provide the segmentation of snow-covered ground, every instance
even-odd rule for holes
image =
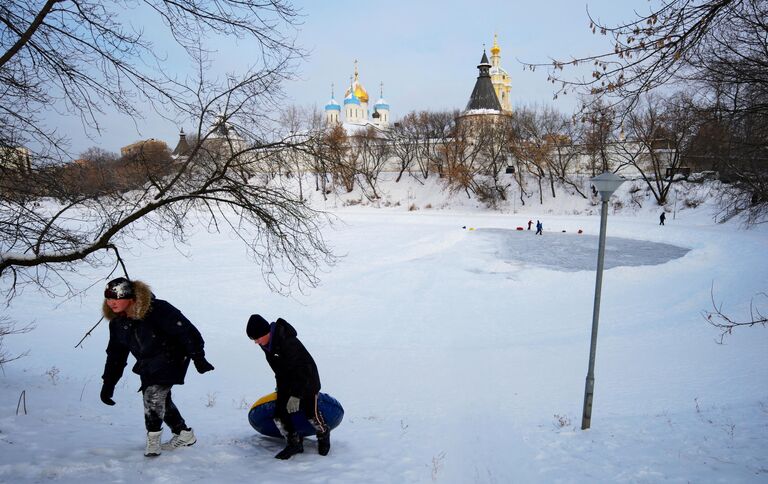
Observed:
[[[591,204],[573,198],[508,204],[495,213],[457,195],[453,204],[445,196],[407,180],[403,184],[384,186],[385,197],[374,206],[350,206],[349,198],[313,202],[339,216],[340,222],[324,234],[342,260],[322,274],[320,287],[285,298],[268,292],[259,272],[234,237],[198,232],[184,249],[136,247],[128,256],[131,276],[149,282],[157,295],[180,308],[202,331],[214,372],[199,376],[192,368],[184,386],[174,388],[175,401],[200,440],[195,446],[148,459],[142,455],[145,437],[137,377],[127,371],[115,393],[116,407],[103,406],[98,397],[108,330],[103,322],[78,350],[73,346],[98,319],[104,275],[85,268],[74,282],[85,291],[77,298],[57,301],[30,290],[19,296],[4,313],[21,323],[35,320],[35,331],[6,340],[11,352],[30,351],[27,357],[5,366],[0,381],[0,482],[286,482],[393,483],[410,482],[481,483],[540,482],[768,482],[768,327],[739,329],[717,344],[719,332],[704,321],[702,311],[711,308],[710,289],[726,311],[739,318],[748,316],[750,300],[768,288],[768,227],[743,230],[735,220],[715,225],[709,205],[669,212],[666,227],[658,226],[659,209],[650,202],[610,214],[601,310],[592,429],[580,430],[592,313],[599,213]],[[252,312],[291,322],[319,365],[324,390],[340,400],[346,411],[343,423],[333,432],[330,456],[317,456],[313,438],[307,441],[305,453],[283,462],[273,458],[283,443],[256,434],[247,423],[250,403],[273,389],[273,377],[261,353],[245,335],[245,322]],[[523,229],[530,219],[544,222],[544,236]],[[26,397],[27,415],[15,411],[22,391]]]

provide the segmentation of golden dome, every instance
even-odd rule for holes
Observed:
[[[353,84],[354,90],[354,95],[362,102],[369,102],[369,97],[367,92],[362,86],[362,85],[357,82]],[[345,97],[348,97],[350,94],[350,87],[345,92]]]
[[[345,97],[349,96],[350,92],[350,89],[354,87],[354,92],[355,96],[362,102],[366,103],[370,100],[367,92],[364,88],[359,81],[358,77],[359,77],[357,66],[357,60],[355,60],[354,65],[354,79],[350,88],[346,88]]]
[[[367,91],[358,83],[355,83],[355,96],[362,102],[368,102],[369,98]]]
[[[492,55],[499,55],[499,54],[501,50],[498,44],[497,39],[497,34],[494,34],[494,41],[493,46],[490,50]]]

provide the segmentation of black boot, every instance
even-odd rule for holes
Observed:
[[[317,434],[318,449],[318,453],[322,456],[326,456],[330,450],[330,428],[325,431]]]
[[[303,445],[302,438],[297,435],[299,434],[290,434],[287,438],[287,446],[274,457],[282,460],[290,459],[294,454],[303,453]]]

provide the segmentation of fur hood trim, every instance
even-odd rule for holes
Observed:
[[[154,297],[149,286],[145,283],[141,281],[136,280],[131,282],[133,283],[135,295],[134,303],[128,311],[127,317],[134,319],[143,319],[149,311],[151,307],[152,300]],[[118,316],[118,315],[111,310],[107,304],[105,299],[102,306],[102,311],[104,318],[111,321],[111,320]]]

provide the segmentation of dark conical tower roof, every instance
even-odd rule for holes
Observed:
[[[179,140],[177,144],[171,155],[178,156],[186,156],[190,150],[189,144],[188,143],[183,128],[180,130]]]
[[[467,105],[466,110],[477,110],[481,109],[501,111],[502,109],[493,87],[489,72],[491,65],[488,60],[485,50],[484,49],[480,64],[476,67],[479,69],[479,75]]]

